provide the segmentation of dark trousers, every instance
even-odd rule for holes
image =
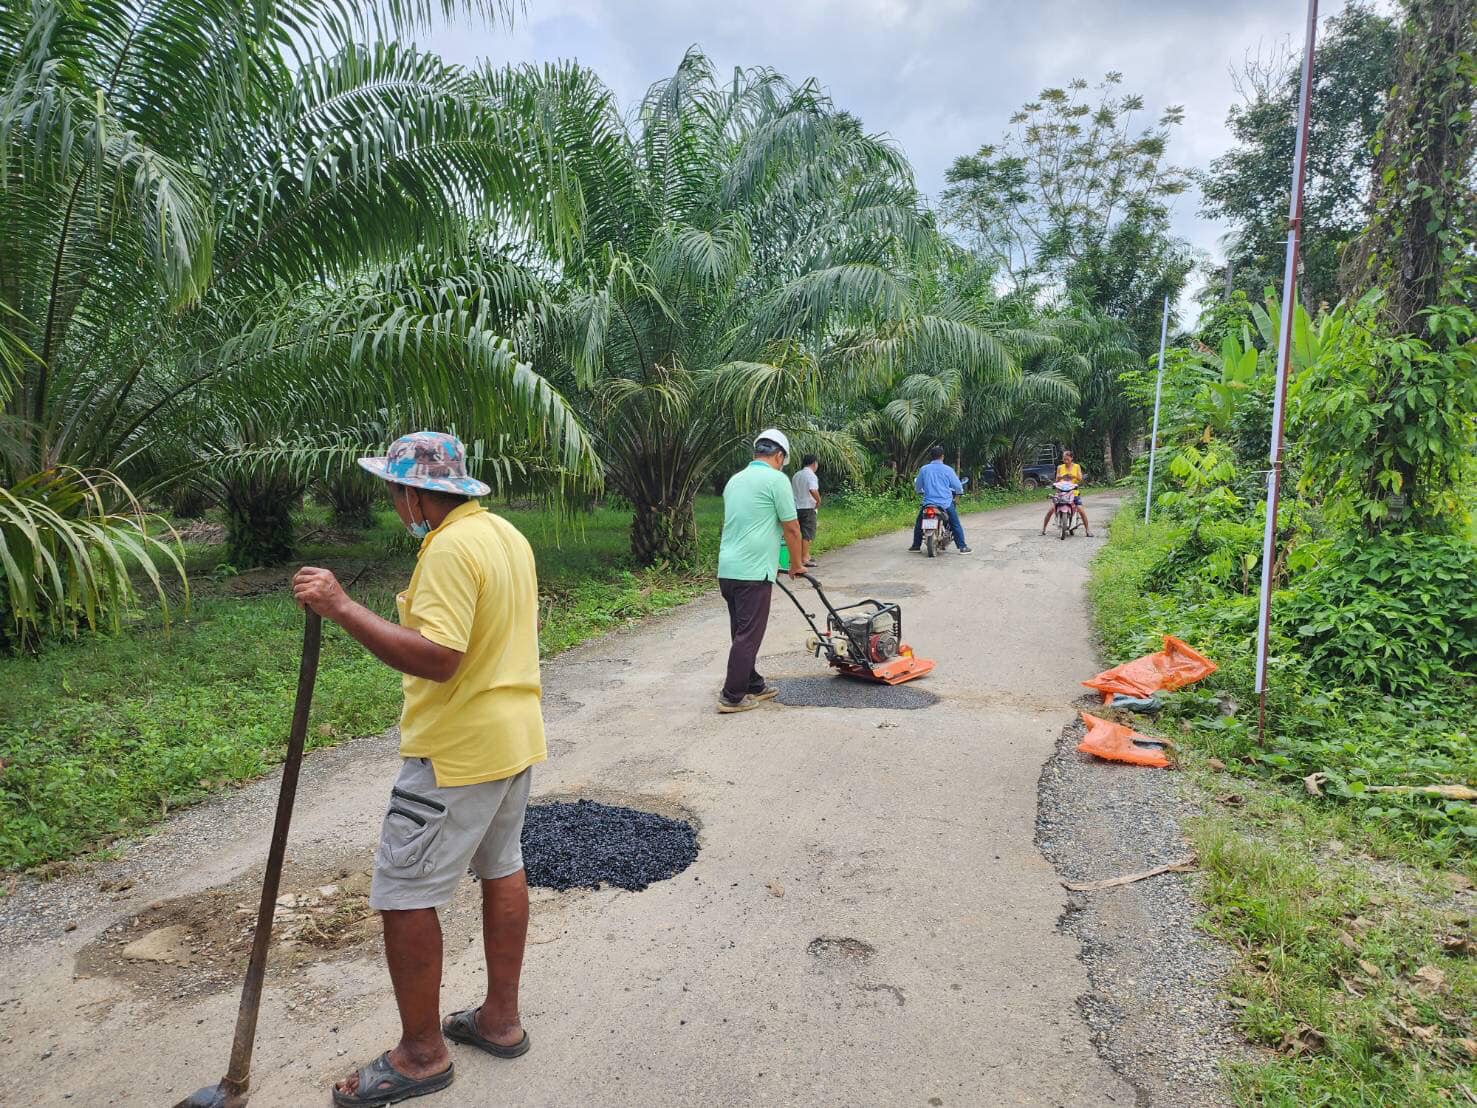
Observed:
[[[939,510],[947,513],[953,533],[956,546],[962,547],[967,546],[961,522],[956,507],[952,504],[946,508],[939,506]],[[912,549],[920,549],[922,542],[922,524],[925,507],[920,507],[915,522]]]
[[[723,698],[731,703],[739,702],[747,693],[761,691],[765,686],[764,678],[753,668],[767,627],[773,587],[770,581],[751,581],[720,578],[720,591],[726,602],[730,617],[731,644],[723,693]]]

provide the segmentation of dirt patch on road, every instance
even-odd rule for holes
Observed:
[[[820,936],[811,940],[807,946],[807,953],[824,962],[835,964],[862,963],[870,960],[876,952],[872,944],[853,937]]]
[[[125,981],[147,994],[162,998],[196,997],[238,986],[255,932],[263,870],[257,867],[223,886],[166,901],[158,901],[110,926],[76,955],[76,974],[85,977],[106,977]],[[380,938],[378,916],[368,907],[369,873],[361,869],[364,852],[356,850],[349,859],[294,867],[284,875],[273,926],[272,963],[277,968],[358,955]]]
[[[157,901],[112,923],[76,954],[75,971],[79,977],[103,977],[126,982],[145,995],[160,999],[193,998],[239,987],[255,931],[264,868],[257,866],[224,885],[174,899]],[[357,848],[286,867],[277,900],[269,975],[277,979],[311,964],[364,957],[377,952],[382,934],[378,915],[369,905],[370,874],[364,850]],[[569,804],[583,800],[656,814],[688,828],[694,855],[702,823],[691,809],[673,796],[625,794],[605,788],[539,797],[530,810],[552,803]],[[532,913],[535,918],[582,899],[572,892],[533,897]],[[476,930],[475,910],[443,922],[449,936]]]

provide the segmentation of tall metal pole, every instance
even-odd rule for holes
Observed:
[[[1301,238],[1305,168],[1311,108],[1312,77],[1317,19],[1317,0],[1309,0],[1288,222],[1288,232],[1281,303],[1279,345],[1272,422],[1262,560],[1255,685],[1259,700],[1258,734],[1260,743],[1265,744],[1267,686],[1271,599],[1274,578],[1275,534],[1280,495],[1286,393],[1289,375],[1296,294],[1296,268]]]
[[[1169,316],[1169,298],[1167,294],[1164,303],[1158,359],[1158,373],[1156,385],[1154,413],[1151,435],[1151,443],[1144,518],[1145,524],[1149,522],[1157,444],[1167,333],[1167,324]]]

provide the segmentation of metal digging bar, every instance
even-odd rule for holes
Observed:
[[[174,1108],[242,1108],[247,1102],[253,1047],[280,880],[303,754],[309,713],[316,676],[321,638],[321,616],[307,611],[301,662],[293,717],[259,907],[257,923],[247,968],[227,1071],[218,1084],[202,1088],[176,1104]]]

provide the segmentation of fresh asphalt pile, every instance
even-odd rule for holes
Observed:
[[[528,885],[562,890],[612,886],[640,892],[654,882],[669,879],[687,868],[698,857],[697,833],[689,823],[640,810],[581,800],[574,802],[553,802],[531,805],[527,810],[521,842]]]

